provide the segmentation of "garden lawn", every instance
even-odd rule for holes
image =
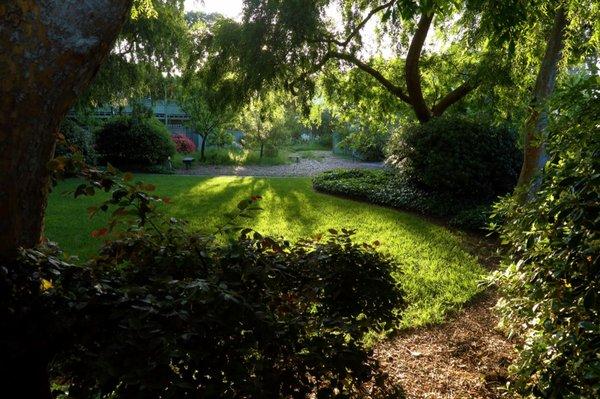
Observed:
[[[200,177],[193,176],[139,175],[140,180],[156,185],[158,195],[171,197],[172,203],[164,207],[170,215],[188,220],[192,229],[211,231],[222,222],[224,213],[234,209],[239,201],[252,195],[261,195],[264,210],[253,219],[244,220],[246,226],[268,235],[282,236],[291,240],[326,232],[330,228],[346,228],[357,229],[356,240],[369,242],[381,241],[380,250],[390,253],[398,260],[401,268],[394,274],[404,287],[409,305],[405,312],[401,323],[403,327],[414,327],[442,321],[446,312],[457,308],[479,292],[478,283],[486,273],[475,257],[463,250],[462,239],[453,232],[413,215],[386,208],[313,192],[309,178]],[[46,215],[46,234],[49,239],[58,243],[68,255],[78,255],[82,258],[91,257],[101,244],[99,240],[90,236],[91,231],[105,225],[106,214],[89,220],[85,209],[100,202],[102,196],[74,198],[63,193],[74,189],[79,182],[73,179],[59,184],[51,195]]]

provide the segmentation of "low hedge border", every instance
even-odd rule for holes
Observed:
[[[451,226],[465,230],[480,231],[486,228],[491,204],[480,204],[460,198],[454,198],[448,195],[433,193],[408,182],[406,178],[390,170],[385,169],[377,170],[351,169],[347,170],[339,169],[325,172],[314,177],[312,181],[313,188],[317,191],[364,201],[378,205],[386,206],[415,212],[425,215],[443,219]]]

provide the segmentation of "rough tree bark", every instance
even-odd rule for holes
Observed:
[[[114,41],[129,12],[132,0],[12,0],[0,2],[0,132],[0,256],[10,256],[19,247],[33,247],[42,239],[44,213],[48,194],[49,172],[46,166],[53,154],[59,124],[78,96],[89,84],[112,47]]]
[[[554,90],[559,63],[561,59],[564,45],[565,30],[567,25],[567,19],[564,7],[560,6],[556,12],[552,28],[547,39],[546,49],[536,81],[531,104],[531,112],[526,122],[524,132],[524,159],[518,182],[518,186],[529,184],[534,177],[544,167],[545,132],[547,125],[547,113],[545,109],[545,102]]]
[[[31,248],[42,240],[44,215],[49,189],[49,172],[47,165],[53,155],[59,124],[80,93],[87,87],[112,47],[114,41],[129,12],[132,0],[1,0],[0,5],[0,260],[10,260],[19,247]],[[10,360],[0,355],[0,380],[3,391],[8,397],[37,398],[51,399],[47,369],[52,350],[46,336],[28,336],[24,330],[19,347],[10,348]]]

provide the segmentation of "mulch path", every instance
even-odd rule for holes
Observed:
[[[388,375],[389,383],[402,389],[406,398],[432,399],[469,398],[493,399],[507,397],[503,388],[507,381],[507,367],[515,356],[514,344],[495,328],[498,320],[492,309],[498,298],[492,293],[486,292],[443,324],[421,329],[409,330],[379,344],[375,349],[375,357],[380,361],[383,371]]]

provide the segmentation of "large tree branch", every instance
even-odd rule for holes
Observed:
[[[379,12],[384,10],[392,6],[397,0],[392,0],[372,9],[367,15],[352,31],[349,35],[343,42],[338,42],[336,43],[344,48],[347,47],[350,42],[362,29],[370,20],[373,16]]]
[[[397,2],[397,0],[392,0],[383,4],[372,9],[367,15],[361,22],[357,24],[347,37],[343,40],[332,37],[311,40],[314,42],[334,44],[342,48],[346,48],[352,39],[359,33],[375,14],[388,8],[389,8]]]
[[[421,78],[419,68],[419,62],[423,46],[433,19],[433,12],[429,13],[424,12],[420,17],[415,34],[412,39],[406,59],[405,70],[405,76],[408,94],[415,113],[420,122],[426,122],[431,118],[431,113],[424,99],[421,84]]]
[[[411,100],[401,87],[397,86],[382,75],[383,74],[362,61],[355,56],[351,54],[333,51],[329,53],[330,57],[344,60],[353,64],[363,71],[369,74],[373,77],[391,93],[406,103],[411,105]]]
[[[472,84],[469,82],[465,82],[447,94],[435,104],[432,108],[431,112],[433,116],[438,116],[442,115],[447,108],[460,100],[476,88],[479,84]]]

